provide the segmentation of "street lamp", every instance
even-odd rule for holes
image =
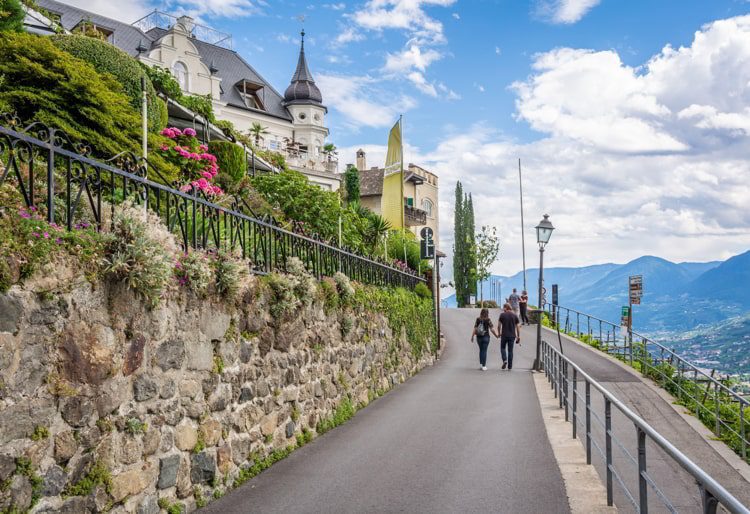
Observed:
[[[538,293],[538,308],[537,313],[538,317],[537,334],[536,355],[533,367],[535,371],[541,371],[540,350],[541,352],[541,332],[543,309],[543,257],[546,244],[548,243],[554,228],[549,219],[549,215],[544,214],[543,218],[536,227],[537,237],[537,242],[539,246],[540,258]]]

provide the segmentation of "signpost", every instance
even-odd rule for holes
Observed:
[[[435,245],[433,239],[433,230],[429,227],[424,227],[420,232],[422,239],[420,242],[420,258],[424,260],[434,260],[432,277],[433,305],[436,330],[439,348],[440,334],[440,326],[438,297],[439,291],[439,262],[435,250]]]
[[[558,288],[558,284],[552,284],[552,323],[556,323],[557,319],[556,314],[558,304],[559,306]]]
[[[629,276],[629,303],[627,315],[627,330],[629,340],[632,342],[633,310],[632,305],[641,305],[641,298],[643,294],[643,282],[642,275],[636,275],[632,276]],[[623,306],[623,317],[626,315]]]

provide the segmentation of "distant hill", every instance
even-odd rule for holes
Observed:
[[[750,296],[748,286],[750,282],[750,251],[741,254],[733,257],[713,268],[704,272],[689,284],[686,291],[692,298],[702,298],[715,299],[721,302],[736,302],[750,309]]]

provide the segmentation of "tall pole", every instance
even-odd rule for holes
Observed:
[[[520,199],[521,221],[522,243],[523,274],[523,289],[527,290],[526,275],[525,247],[524,226],[524,221],[523,198],[522,180],[521,165],[521,160],[519,157],[518,163],[519,179]]]
[[[148,122],[147,118],[148,108],[147,92],[146,87],[146,79],[145,75],[141,77],[142,99],[142,155],[145,160],[147,158],[148,148]]]
[[[543,260],[544,248],[540,243],[540,259],[539,274],[538,297],[538,308],[536,354],[533,367],[535,371],[541,371],[541,363],[540,359],[541,345],[541,333],[543,309]]]

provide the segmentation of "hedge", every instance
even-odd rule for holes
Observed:
[[[141,78],[146,76],[146,87],[147,93],[149,130],[156,133],[167,125],[168,117],[167,108],[165,102],[158,98],[150,79],[136,60],[121,50],[105,41],[81,35],[57,35],[50,38],[55,46],[89,63],[100,73],[110,73],[120,83],[132,106],[140,112],[142,101]]]
[[[110,74],[100,74],[89,64],[54,46],[49,38],[27,34],[1,33],[0,38],[0,104],[0,112],[15,112],[24,122],[37,121],[64,131],[75,141],[85,142],[91,146],[92,154],[95,158],[107,159],[127,150],[140,154],[141,124],[139,113],[133,108],[120,83]],[[154,153],[148,159],[168,180],[177,176],[177,170]],[[149,137],[149,144],[152,148],[161,145],[166,138],[152,133]]]

